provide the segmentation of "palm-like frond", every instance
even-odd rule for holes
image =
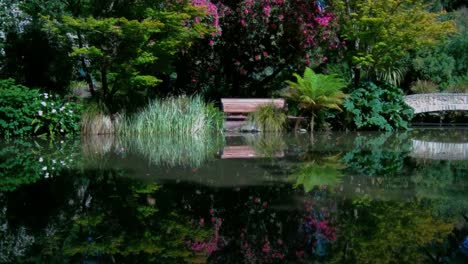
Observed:
[[[296,73],[292,75],[296,78],[296,82],[290,81],[286,81],[288,88],[284,91],[283,96],[297,102],[301,108],[312,110],[318,110],[324,108],[335,109],[341,111],[340,106],[346,96],[341,90],[347,85],[344,80],[338,76],[333,74],[329,75],[317,74],[310,68],[306,68],[303,77]]]

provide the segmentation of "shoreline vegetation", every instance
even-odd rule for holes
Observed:
[[[9,4],[0,0],[0,68],[0,134],[3,138],[36,136],[59,137],[77,134],[117,134],[121,136],[155,136],[200,138],[223,131],[224,115],[218,108],[219,98],[285,98],[289,102],[286,111],[265,107],[250,115],[249,121],[263,131],[285,132],[287,116],[301,116],[311,121],[300,128],[308,130],[369,130],[387,131],[408,128],[413,116],[403,100],[403,95],[439,92],[468,93],[468,8],[463,1],[381,0],[366,2],[356,0],[331,2],[298,0],[287,4],[280,0],[241,1],[233,4],[223,0],[164,0],[157,6],[148,1],[123,6],[89,0],[66,4],[58,3],[51,8],[43,1],[21,1]],[[467,111],[447,115],[439,112],[439,122],[446,122],[447,116],[458,122],[466,119]],[[413,120],[434,122],[434,114],[422,114]]]

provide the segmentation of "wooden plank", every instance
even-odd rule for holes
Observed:
[[[233,98],[222,98],[223,111],[227,113],[248,113],[256,111],[259,106],[271,104],[278,108],[285,108],[285,99],[278,99],[256,98],[247,98],[243,99]]]
[[[258,158],[265,157],[265,155],[258,154],[252,146],[247,145],[244,145],[240,146],[225,146],[223,150],[223,154],[221,156],[222,159],[226,159],[245,158]],[[272,156],[277,157],[284,157],[284,153],[285,152],[281,151],[275,154]]]

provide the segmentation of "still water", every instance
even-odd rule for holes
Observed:
[[[415,130],[403,133],[336,133],[308,135],[242,134],[209,139],[92,137],[73,140],[16,140],[0,143],[0,263],[468,263],[468,229],[468,130],[456,130]]]

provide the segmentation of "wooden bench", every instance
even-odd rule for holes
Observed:
[[[286,104],[284,99],[277,99],[255,98],[250,99],[228,98],[222,98],[221,100],[223,108],[224,113],[226,113],[227,120],[244,120],[248,117],[246,114],[254,112],[261,106],[268,105],[273,105],[278,108],[281,109],[285,108]]]
[[[232,125],[227,124],[227,128],[232,127],[238,126],[244,122],[247,118],[248,114],[256,111],[260,106],[269,105],[273,105],[279,109],[286,109],[286,103],[284,99],[278,98],[275,99],[271,98],[270,99],[266,98],[223,98],[221,99],[223,111],[226,115],[226,120],[232,123],[240,123]],[[302,117],[288,116],[288,120],[295,120],[296,124],[294,129],[297,130],[299,124],[304,118]]]
[[[243,158],[241,159],[254,158],[261,158],[268,157],[264,155],[259,153],[251,146],[246,145],[242,145],[240,146],[225,146],[223,150],[223,152],[221,156],[222,159],[236,159]],[[278,152],[273,154],[272,157],[284,157],[284,152],[282,151],[278,151]]]

